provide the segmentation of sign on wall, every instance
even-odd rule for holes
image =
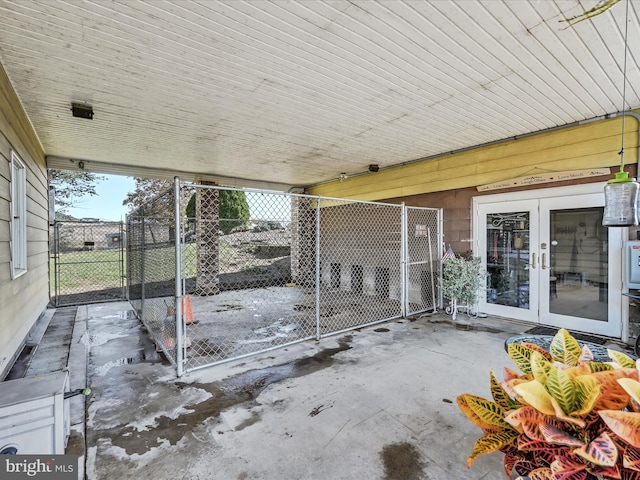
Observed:
[[[537,174],[520,177],[484,185],[478,186],[477,190],[481,192],[516,187],[563,181],[602,176],[609,176],[611,172],[609,168],[595,168],[597,169],[579,170]]]

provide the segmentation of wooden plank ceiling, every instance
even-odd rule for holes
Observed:
[[[384,167],[620,111],[622,106],[625,0],[600,15],[568,28],[562,20],[594,7],[596,0],[438,1],[307,0],[303,1],[181,1],[79,1],[0,0],[0,60],[15,88],[53,166],[75,167],[80,159],[88,170],[135,175],[182,172],[201,175],[227,184],[281,188],[310,185],[367,170],[369,163]],[[640,107],[640,2],[629,2],[627,109]],[[94,120],[71,117],[71,102],[86,103],[94,108]]]

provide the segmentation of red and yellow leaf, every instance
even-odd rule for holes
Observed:
[[[621,470],[621,475],[620,479],[623,480],[640,480],[640,472],[635,471],[631,470],[623,470],[622,472]]]
[[[531,355],[530,362],[530,366],[533,377],[535,379],[544,385],[547,381],[550,372],[555,369],[555,368],[551,362],[538,352],[534,351]]]
[[[587,375],[592,373],[591,369],[588,362],[580,362],[577,366],[569,367],[563,369],[566,375],[572,380],[576,377],[582,375]]]
[[[539,426],[545,419],[543,414],[531,406],[524,406],[517,410],[511,412],[505,417],[505,421],[520,431],[522,431],[530,438],[536,440],[543,440],[543,436],[539,431]]]
[[[520,403],[513,399],[506,391],[502,386],[496,377],[493,371],[490,371],[490,386],[493,400],[501,407],[506,410],[511,410],[519,408],[521,406]]]
[[[530,359],[533,352],[533,350],[520,344],[514,343],[510,343],[507,348],[507,352],[509,356],[517,367],[524,373],[531,373]]]
[[[496,405],[480,397],[468,394],[464,394],[457,397],[457,402],[460,409],[467,417],[470,421],[479,427],[484,429],[495,430],[498,426],[499,429],[510,428],[510,426],[503,421],[503,411]],[[495,405],[496,408],[492,408],[491,405]]]
[[[612,360],[622,368],[636,368],[636,362],[632,358],[625,354],[619,351],[611,349],[607,349],[607,353]]]
[[[530,471],[528,476],[530,480],[553,480],[553,474],[551,469],[547,467],[543,467]]]
[[[589,362],[588,365],[590,369],[590,371],[594,373],[602,371],[613,370],[614,368],[611,364],[600,362]]]
[[[580,428],[585,428],[586,424],[585,420],[582,418],[565,414],[563,410],[555,398],[551,397],[551,403],[555,411],[556,418],[560,420],[574,425]]]
[[[576,393],[572,382],[563,370],[552,368],[549,372],[546,384],[543,384],[549,393],[558,403],[563,412],[566,414],[573,412],[576,398]]]
[[[601,387],[597,379],[590,375],[577,376],[573,381],[573,387],[574,385],[576,395],[575,400],[575,407],[574,412],[570,412],[576,416],[583,417],[587,415],[592,411],[594,406],[600,395]]]
[[[618,457],[618,450],[612,439],[606,432],[603,432],[588,444],[577,449],[572,452],[593,464],[606,467],[611,467],[616,464]]]
[[[635,447],[640,448],[640,413],[615,410],[606,410],[598,412],[600,416],[604,421],[611,431],[623,440]]]
[[[640,448],[637,448],[630,445],[627,445],[623,453],[623,467],[629,469],[640,472]]]
[[[549,361],[552,361],[552,357],[550,353],[546,350],[540,346],[534,343],[526,342],[521,342],[521,345],[526,347],[541,354],[541,355]]]
[[[595,410],[620,410],[626,407],[629,402],[629,396],[624,390],[617,380],[621,378],[629,378],[638,379],[638,369],[617,368],[613,370],[594,373],[591,376],[597,380],[601,386],[601,394],[593,408]]]
[[[556,334],[552,340],[550,346],[550,350],[553,360],[569,366],[574,366],[578,365],[582,350],[578,343],[569,333],[566,329],[562,328]]]
[[[596,478],[617,479],[621,479],[621,472],[617,465],[610,467],[595,466],[590,469],[590,474],[599,476]]]
[[[586,473],[587,464],[576,459],[576,457],[571,457],[567,455],[562,456],[557,456],[550,466],[554,476],[554,480],[563,479],[587,479],[587,471]]]
[[[536,380],[532,380],[532,381],[513,386],[513,388],[526,404],[533,407],[542,413],[548,415],[555,415],[555,410],[551,402],[551,396],[542,384]]]
[[[640,382],[630,378],[621,378],[617,380],[617,381],[620,386],[624,389],[626,393],[630,395],[631,398],[637,402],[640,402]]]
[[[582,348],[580,357],[579,358],[579,363],[587,362],[591,362],[594,360],[594,356],[592,352],[589,347],[585,344]]]
[[[518,378],[520,378],[520,374],[519,374],[513,370],[507,367],[503,367],[504,372],[503,373],[503,377],[505,382]]]
[[[470,468],[474,461],[481,455],[494,452],[507,445],[515,441],[519,434],[519,433],[514,430],[508,430],[506,431],[491,433],[484,436],[477,441],[471,454],[467,460],[467,467]]]
[[[585,446],[583,442],[564,431],[548,423],[542,422],[539,427],[542,434],[546,442],[552,445],[557,445],[573,447],[581,447]]]

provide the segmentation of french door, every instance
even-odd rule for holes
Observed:
[[[588,186],[566,187],[474,198],[476,244],[473,252],[480,257],[488,275],[486,292],[480,295],[479,309],[487,313],[553,326],[616,337],[620,337],[622,324],[621,259],[623,229],[602,227],[604,197],[602,186],[598,184],[596,192],[588,193],[595,188]]]

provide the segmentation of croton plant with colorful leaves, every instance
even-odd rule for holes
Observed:
[[[492,401],[468,394],[460,395],[457,400],[460,409],[472,422],[483,430],[484,436],[478,440],[467,462],[468,468],[481,455],[497,451],[504,452],[504,466],[507,476],[511,478],[512,473],[535,480],[586,480],[605,479],[640,480],[640,360],[636,361],[619,351],[607,350],[612,362],[596,362],[588,346],[583,347],[565,330],[561,328],[553,338],[548,351],[533,343],[509,344],[508,353],[522,374],[505,367],[504,381],[500,382],[492,371],[490,376]]]

